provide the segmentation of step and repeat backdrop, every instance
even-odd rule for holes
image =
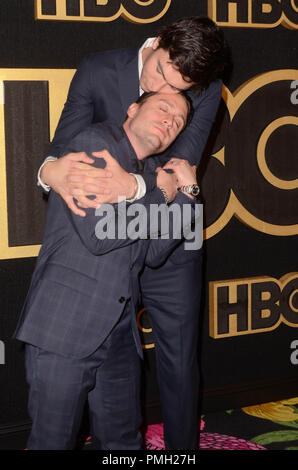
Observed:
[[[155,35],[162,26],[184,16],[207,15],[222,27],[231,49],[233,68],[223,87],[221,104],[199,170],[199,176],[204,203],[204,260],[203,281],[203,294],[200,312],[199,357],[202,379],[201,410],[223,409],[297,396],[298,390],[298,83],[298,0],[69,0],[1,0],[0,5],[0,284],[0,432],[19,430],[28,424],[24,353],[21,343],[11,339],[25,298],[42,240],[47,201],[36,185],[36,174],[56,127],[73,74],[83,57],[88,53],[138,44]],[[151,327],[144,308],[137,316],[145,353],[143,397],[144,412],[150,422],[160,419],[159,397],[155,371],[154,341]]]

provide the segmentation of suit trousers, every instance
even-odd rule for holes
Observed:
[[[90,356],[83,358],[67,357],[39,349],[31,345],[26,344],[26,361],[27,379],[30,386],[28,407],[32,422],[32,427],[27,446],[28,450],[71,450],[75,447],[84,409],[88,400],[92,440],[100,450],[106,450],[140,450],[143,445],[140,430],[141,421],[140,402],[140,358],[137,353],[131,327],[131,310],[128,302],[120,319],[102,345]]]
[[[164,435],[166,450],[197,449],[198,437],[197,433],[198,417],[199,372],[198,367],[198,325],[201,288],[201,253],[195,253],[195,260],[182,264],[174,264],[169,258],[162,267],[157,269],[145,268],[141,278],[142,298],[143,303],[146,308],[154,338],[158,379],[164,426]]]

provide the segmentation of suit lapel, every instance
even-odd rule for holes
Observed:
[[[122,60],[116,65],[118,82],[119,86],[121,102],[125,115],[128,108],[130,104],[134,102],[139,96],[139,88],[138,65],[138,48],[131,48],[123,51],[123,57],[120,58],[124,60]]]

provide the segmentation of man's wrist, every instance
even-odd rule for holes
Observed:
[[[38,181],[38,186],[41,186],[45,191],[49,192],[51,189],[52,188],[48,185],[44,175],[45,166],[49,166],[48,163],[50,162],[54,162],[58,159],[55,157],[49,156],[49,158],[48,156],[40,167],[38,171],[37,179]]]
[[[126,198],[127,203],[128,202],[135,202],[133,201],[143,198],[146,193],[146,185],[144,180],[141,175],[137,174],[130,173],[130,175],[132,175],[134,179],[134,193],[132,193],[130,198]]]
[[[133,187],[133,188],[132,192],[131,189],[127,198],[126,196],[126,200],[129,202],[131,202],[136,199],[135,198],[137,194],[138,188],[138,181],[134,176],[134,174],[130,173],[130,179],[132,183]]]
[[[193,183],[189,184],[178,187],[178,190],[186,195],[192,199],[197,198],[199,198],[198,197],[200,193],[200,189],[196,181]]]
[[[194,196],[190,194],[185,191],[179,191],[188,197],[189,198],[193,200],[194,199],[196,198]]]

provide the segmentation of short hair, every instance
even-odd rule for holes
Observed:
[[[229,48],[222,31],[218,27],[210,18],[193,16],[191,17],[182,18],[171,24],[162,28],[158,35],[160,39],[159,47],[169,51],[169,56],[174,65],[178,67],[179,71],[185,79],[194,82],[194,89],[201,91],[207,88],[212,81],[222,76],[225,69],[229,63]]]
[[[192,118],[194,113],[194,110],[191,98],[183,91],[174,94],[180,94],[183,98],[184,98],[187,105],[187,116],[186,120],[185,127],[188,125]],[[161,92],[155,91],[151,91],[149,92],[145,92],[141,95],[139,97],[135,102],[141,106],[142,105],[152,96],[159,94]]]

